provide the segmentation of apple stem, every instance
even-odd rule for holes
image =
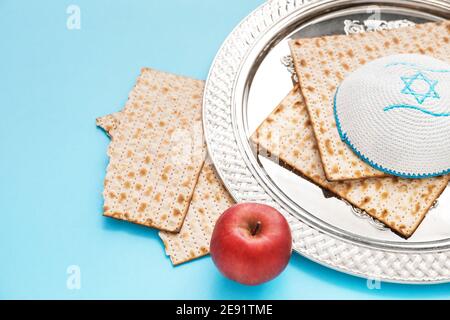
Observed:
[[[261,228],[261,222],[259,221],[258,220],[252,229],[251,234],[253,235],[251,236],[255,236],[258,233]]]

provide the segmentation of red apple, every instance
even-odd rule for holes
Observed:
[[[216,224],[211,238],[210,251],[213,261],[222,274],[228,278],[243,284],[252,285],[257,285],[270,280],[274,278],[282,272],[288,264],[292,250],[292,238],[290,228],[285,218],[275,209],[266,205],[254,203],[243,203],[235,205],[228,209],[221,215]]]

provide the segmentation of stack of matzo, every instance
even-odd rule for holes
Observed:
[[[233,200],[224,187],[216,173],[213,165],[209,163],[205,163],[195,190],[185,221],[179,233],[160,232],[160,236],[165,244],[167,254],[171,257],[172,263],[176,265],[207,254],[209,251],[210,240],[215,223],[221,213],[234,204]]]
[[[448,176],[425,179],[402,179],[395,177],[389,177],[366,164],[341,140],[336,125],[333,112],[333,101],[336,90],[345,77],[362,65],[375,59],[392,54],[409,53],[427,54],[445,61],[450,61],[450,22],[419,25],[395,30],[358,34],[350,36],[332,36],[291,41],[290,45],[300,86],[295,88],[264,122],[252,136],[252,140],[263,154],[279,157],[280,161],[296,172],[323,188],[329,190],[340,198],[361,209],[388,226],[395,232],[406,239],[412,235],[430,208],[448,184]]]
[[[210,164],[204,164],[206,151],[202,130],[201,113],[201,102],[204,82],[144,68],[123,110],[117,113],[97,119],[97,125],[103,128],[111,138],[108,154],[110,158],[104,185],[104,215],[159,229],[167,251],[175,265],[209,253],[209,239],[217,217],[232,204],[232,200],[221,184]]]

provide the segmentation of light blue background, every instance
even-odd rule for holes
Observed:
[[[295,255],[285,272],[274,281],[257,287],[245,287],[222,278],[208,257],[174,268],[166,256],[156,231],[146,228],[102,217],[102,185],[107,163],[106,150],[109,139],[95,125],[95,118],[121,109],[141,67],[148,66],[205,80],[212,60],[221,43],[236,24],[264,0],[147,0],[110,0],[34,1],[0,0],[0,215],[0,298],[162,298],[208,299],[237,298],[264,299],[356,298],[367,299],[390,298],[450,298],[450,285],[420,286],[397,285],[382,283],[380,290],[368,290],[365,280],[335,272]],[[81,9],[81,30],[67,30],[66,24],[68,4],[77,4]],[[70,290],[66,288],[67,267],[75,264],[81,268],[81,290]]]

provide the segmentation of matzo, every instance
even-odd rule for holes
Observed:
[[[209,253],[210,240],[216,221],[224,211],[234,204],[234,201],[224,187],[212,164],[206,162],[200,174],[189,209],[182,227],[178,234],[166,232],[160,232],[159,234],[163,241],[166,251],[174,265],[180,264],[205,255]]]
[[[301,89],[309,114],[327,179],[331,181],[386,176],[381,172],[376,170],[361,160],[341,139],[338,133],[333,113],[333,101],[336,90],[345,77],[362,65],[381,57],[396,54],[406,53],[425,54],[450,63],[450,21],[438,23],[430,23],[397,29],[349,35],[328,36],[317,38],[292,40],[290,44],[292,54]]]
[[[299,90],[295,88],[260,126],[251,138],[260,153],[277,157],[289,167],[317,185],[331,192],[340,198],[365,211],[370,215],[382,222],[404,238],[410,237],[421,222],[430,208],[448,184],[448,177],[441,177],[426,179],[401,179],[396,177],[374,178],[341,182],[330,182],[326,179],[308,113]]]
[[[104,186],[104,215],[171,232],[179,231],[186,215],[196,182],[203,164],[206,151],[202,129],[201,115],[202,95],[204,82],[144,68],[141,73],[124,109],[120,112],[97,119],[97,125],[103,128],[111,138],[108,153],[110,160],[107,170]]]

